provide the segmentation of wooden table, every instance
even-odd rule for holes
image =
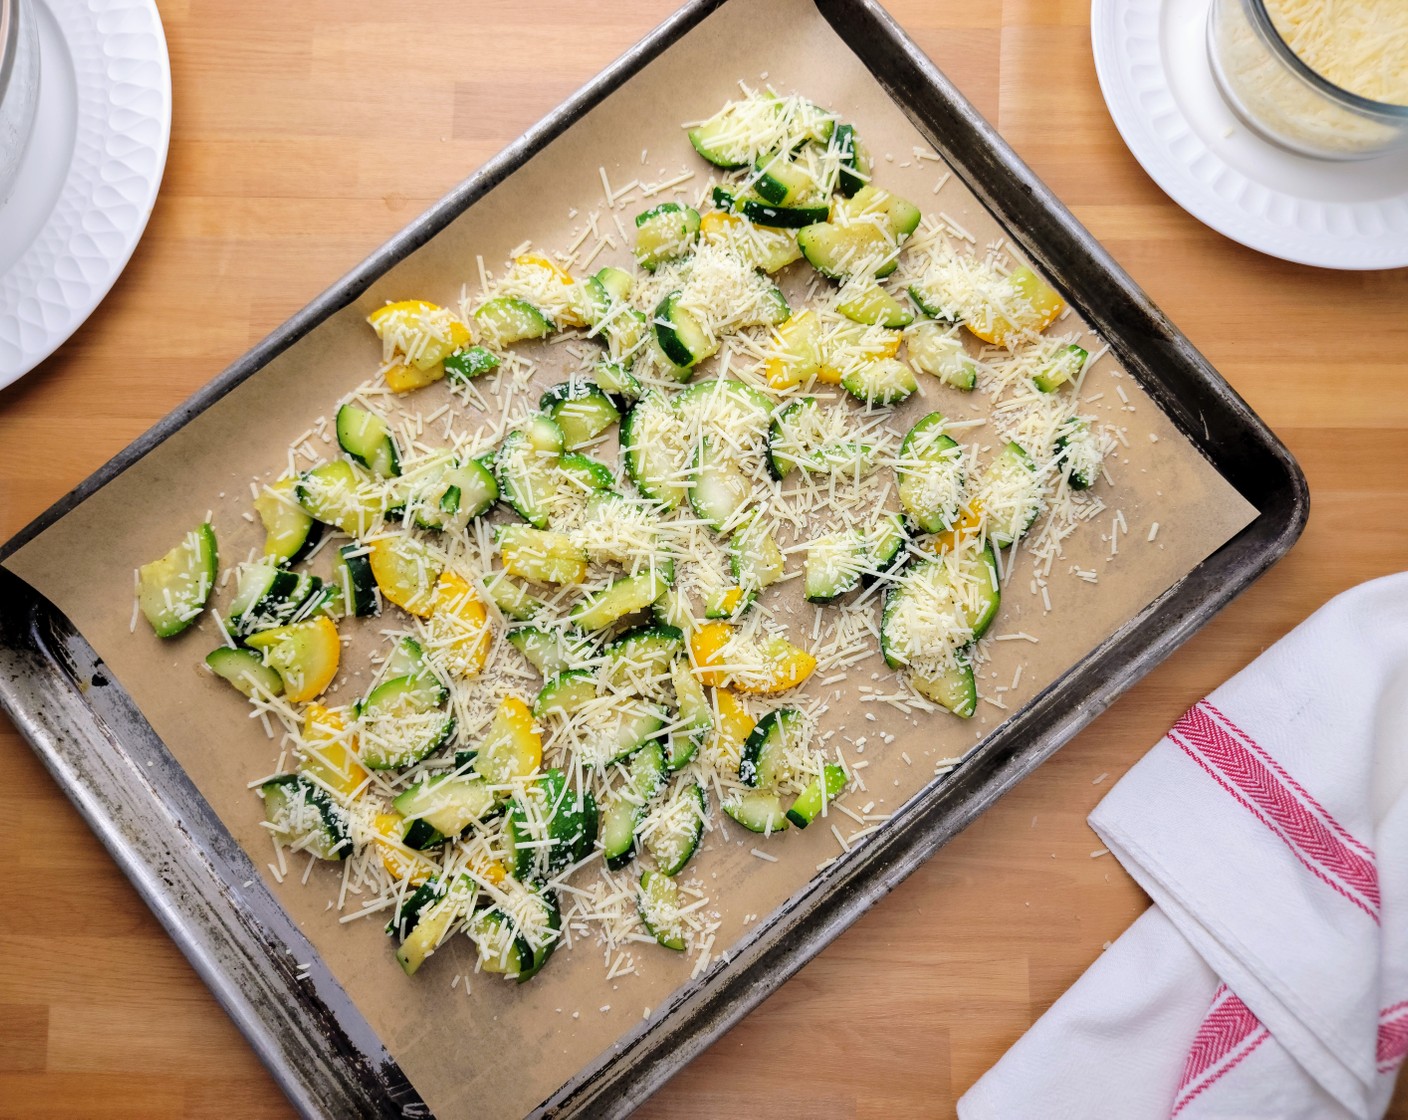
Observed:
[[[890,0],[895,17],[1293,449],[1315,495],[1309,530],[1288,558],[677,1078],[641,1111],[652,1118],[774,1112],[803,1100],[822,1116],[941,1116],[1148,903],[1083,822],[1088,811],[1182,712],[1337,591],[1408,566],[1408,273],[1334,273],[1286,264],[1244,249],[1199,225],[1162,194],[1123,147],[1100,98],[1091,58],[1087,0]],[[673,10],[676,0],[625,0],[588,4],[531,0],[382,4],[359,0],[160,0],[174,69],[175,123],[163,190],[146,235],[117,287],[72,341],[0,398],[0,538],[7,538],[623,51]],[[0,763],[9,776],[0,797],[0,1116],[271,1117],[291,1114],[276,1085],[17,734],[0,728]],[[1393,1117],[1408,1119],[1408,1093],[1400,1092]]]

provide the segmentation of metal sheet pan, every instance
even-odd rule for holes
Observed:
[[[757,1004],[930,855],[1153,667],[1291,547],[1306,522],[1309,494],[1291,455],[877,5],[867,0],[818,0],[819,9],[888,93],[1035,263],[1060,278],[1068,296],[1180,430],[1260,514],[1253,523],[1108,639],[1089,657],[991,735],[961,766],[908,805],[865,847],[816,878],[704,983],[684,988],[652,1027],[580,1073],[539,1107],[544,1116],[623,1116]],[[316,959],[252,867],[121,688],[108,680],[94,652],[61,614],[16,577],[0,571],[0,701],[298,1106],[306,1115],[427,1115],[424,1106],[370,1027]],[[9,542],[0,557],[29,540],[358,295],[383,273],[426,241],[727,0],[697,0],[646,38],[587,87]],[[312,960],[303,979],[295,962]]]

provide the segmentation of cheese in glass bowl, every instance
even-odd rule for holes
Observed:
[[[1362,159],[1408,148],[1408,3],[1403,0],[1213,0],[1207,32],[1210,63],[1222,95],[1248,126],[1267,139],[1300,154],[1325,159]]]

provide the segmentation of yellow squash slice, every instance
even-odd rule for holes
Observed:
[[[472,586],[464,577],[453,571],[445,571],[441,575],[435,589],[428,627],[432,642],[443,658],[446,671],[459,677],[472,677],[481,673],[488,658],[493,636],[486,610]]]
[[[310,703],[305,710],[298,770],[345,799],[351,799],[362,790],[369,774],[357,758],[354,735],[350,734],[343,710],[327,708],[318,703]]]
[[[443,569],[443,563],[431,549],[420,542],[408,537],[385,537],[372,542],[369,548],[369,561],[374,580],[385,598],[415,616],[425,618],[433,614],[436,598],[436,591]]]
[[[337,629],[332,620],[324,616],[308,621],[257,632],[245,640],[248,646],[261,652],[266,663],[276,670],[284,682],[286,699],[295,703],[309,701],[321,694],[335,678],[339,664],[341,647]]]

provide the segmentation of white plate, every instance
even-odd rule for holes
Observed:
[[[46,358],[78,328],[109,291],[129,259],[147,223],[164,170],[171,128],[171,78],[166,43],[154,0],[32,0],[40,41],[40,84],[35,127],[10,199],[0,209],[0,388],[10,384]]]
[[[1260,139],[1235,117],[1217,90],[1207,55],[1205,31],[1211,0],[1092,0],[1092,39],[1098,79],[1115,124],[1136,159],[1171,198],[1200,221],[1244,245],[1290,261],[1338,269],[1378,269],[1408,266],[1408,152],[1366,161],[1330,162],[1298,156]]]

